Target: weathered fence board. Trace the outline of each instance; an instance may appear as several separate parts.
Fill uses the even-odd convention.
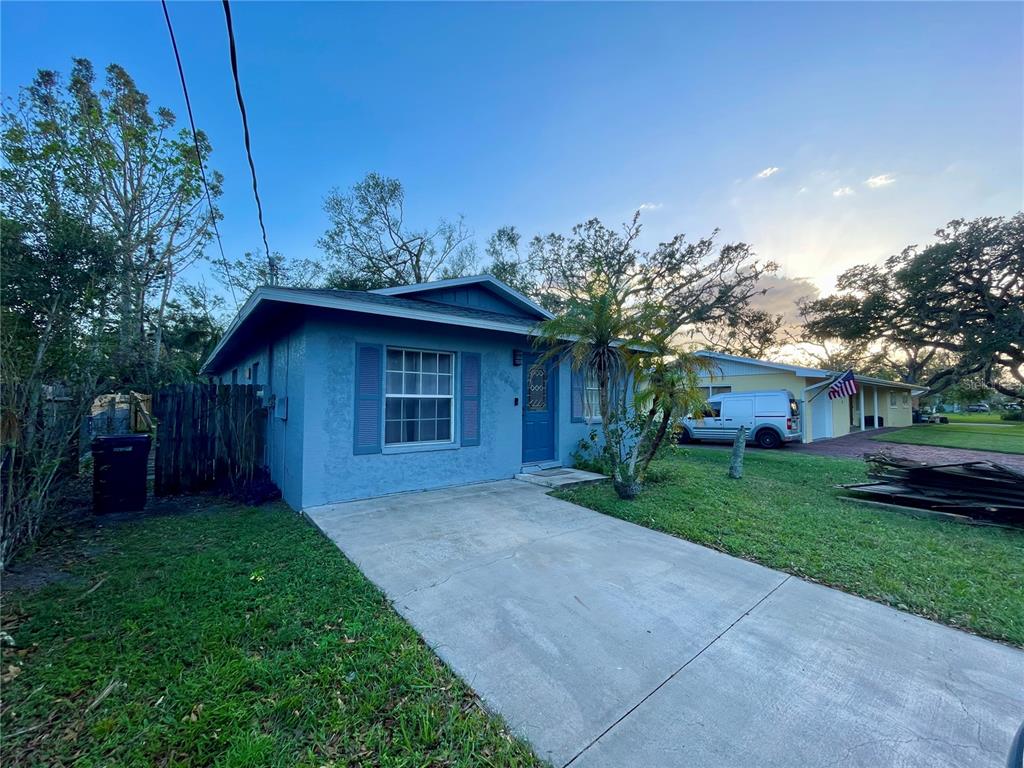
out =
[[[155,495],[164,495],[195,492],[217,487],[231,487],[249,480],[264,469],[267,410],[253,385],[186,384],[166,388],[156,393],[153,400],[153,416],[157,422],[157,434],[155,466]]]

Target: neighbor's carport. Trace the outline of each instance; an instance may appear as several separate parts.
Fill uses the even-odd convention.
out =
[[[511,480],[313,508],[305,512],[387,595],[441,657],[544,758],[556,766],[826,766],[1001,766],[1024,711],[1024,652],[1004,646],[549,497],[536,485]]]

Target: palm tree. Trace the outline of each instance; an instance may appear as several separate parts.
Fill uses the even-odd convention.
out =
[[[610,459],[613,485],[622,498],[632,498],[639,492],[643,477],[651,458],[663,441],[677,408],[689,408],[695,396],[697,363],[677,356],[671,365],[664,358],[672,334],[654,308],[635,302],[627,284],[620,284],[602,277],[594,277],[579,294],[566,298],[563,313],[539,325],[536,344],[545,349],[543,359],[568,360],[575,371],[593,370],[598,384],[600,420],[605,449]],[[651,432],[660,414],[661,420],[657,433]],[[634,418],[637,413],[646,413],[640,420]]]
[[[641,481],[650,464],[662,445],[675,418],[696,411],[705,404],[704,391],[699,382],[700,375],[710,373],[713,368],[712,362],[706,358],[671,348],[668,341],[653,359],[646,381],[649,401],[648,417],[653,421],[659,413],[661,417],[656,432],[649,438],[640,463],[639,476]]]

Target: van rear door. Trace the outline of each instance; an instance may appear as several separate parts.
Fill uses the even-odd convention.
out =
[[[739,398],[733,397],[723,401],[721,414],[725,435],[731,440],[735,435],[735,431],[742,426],[746,426],[749,435],[752,431],[754,424],[754,398]]]

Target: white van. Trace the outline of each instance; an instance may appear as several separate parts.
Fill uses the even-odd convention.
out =
[[[677,427],[677,433],[680,444],[699,440],[732,442],[739,427],[745,425],[747,429],[748,441],[752,441],[762,448],[777,448],[786,442],[800,441],[802,437],[799,405],[792,393],[786,390],[725,393],[711,396],[703,413],[683,419]]]

